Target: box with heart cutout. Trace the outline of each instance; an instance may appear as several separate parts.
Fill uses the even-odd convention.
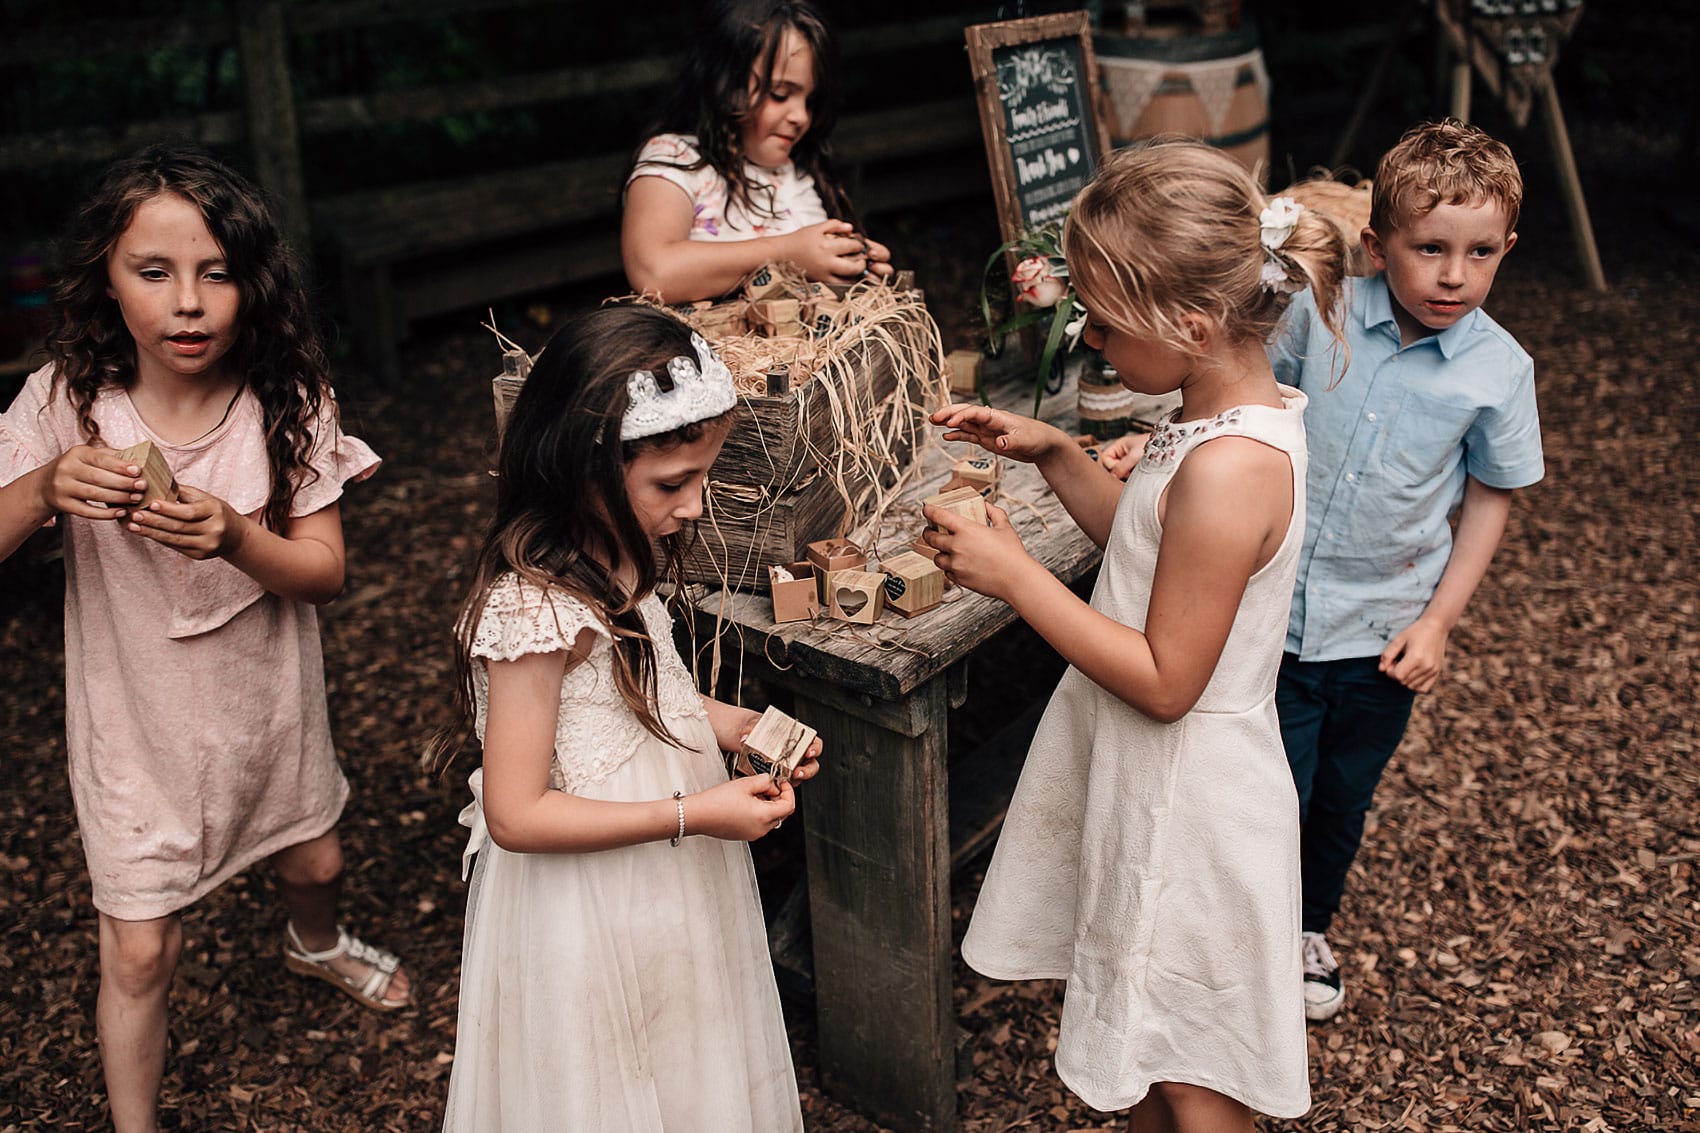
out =
[[[829,583],[830,596],[829,613],[834,618],[857,624],[872,624],[879,618],[884,606],[886,577],[884,573],[859,570],[845,570],[832,573]]]

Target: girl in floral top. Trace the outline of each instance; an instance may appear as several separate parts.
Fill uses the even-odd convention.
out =
[[[833,172],[828,140],[836,118],[836,53],[825,19],[808,0],[722,0],[709,6],[678,85],[654,130],[637,154],[626,187],[621,254],[632,288],[675,303],[717,297],[731,291],[749,272],[771,261],[792,261],[814,280],[843,283],[892,273],[889,250],[860,234],[852,206]]]

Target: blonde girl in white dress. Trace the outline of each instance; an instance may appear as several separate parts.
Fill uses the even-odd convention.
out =
[[[1304,522],[1304,395],[1276,383],[1263,349],[1289,293],[1308,284],[1325,300],[1338,290],[1345,250],[1332,228],[1283,200],[1268,202],[1244,170],[1214,149],[1180,141],[1114,153],[1074,204],[1064,236],[1071,276],[1089,313],[1085,335],[1133,391],[1182,394],[1183,405],[1159,425],[1125,487],[1053,426],[980,405],[952,404],[933,415],[949,439],[970,440],[999,455],[1036,463],[1080,527],[1105,551],[1089,605],[1028,556],[1001,509],[985,527],[931,512],[939,564],[953,581],[1008,602],[1071,663],[1041,721],[962,947],[965,961],[991,978],[1067,980],[1055,1065],[1064,1083],[1097,1110],[1131,1109],[1130,1130],[1251,1133],[1254,1111],[1291,1119],[1309,1107],[1306,1040],[1300,992],[1298,810],[1277,727],[1273,695]]]
[[[501,445],[496,509],[458,627],[461,704],[483,745],[483,766],[470,777],[474,799],[460,818],[472,831],[465,856],[474,858],[465,925],[457,1038],[444,1129],[469,1133],[736,1133],[801,1130],[799,1101],[747,843],[778,827],[795,807],[791,785],[765,775],[729,781],[719,751],[736,749],[759,715],[698,694],[672,642],[672,622],[655,586],[678,575],[681,531],[700,515],[703,483],[728,431],[735,396],[728,370],[701,338],[667,312],[645,306],[608,306],[566,325],[546,346],[517,399]],[[819,741],[792,779],[809,779],[818,767]]]

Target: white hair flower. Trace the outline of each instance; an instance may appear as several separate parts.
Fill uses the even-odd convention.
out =
[[[1282,248],[1296,226],[1299,215],[1304,211],[1304,206],[1290,197],[1276,197],[1259,213],[1260,241],[1263,247],[1273,252]]]

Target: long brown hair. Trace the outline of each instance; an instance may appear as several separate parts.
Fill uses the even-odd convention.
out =
[[[109,296],[108,256],[144,201],[172,193],[195,205],[220,248],[241,296],[235,341],[225,361],[260,401],[271,483],[262,521],[275,532],[286,527],[295,492],[317,476],[308,462],[316,423],[327,405],[335,413],[327,359],[311,315],[297,260],[279,232],[264,194],[240,174],[198,146],[160,143],[110,167],[91,197],[77,211],[63,240],[62,272],[53,288],[57,319],[46,346],[55,365],[54,392],[62,381],[87,443],[102,442],[91,408],[102,387],[130,388],[137,376],[136,348],[115,299]]]
[[[741,132],[744,122],[768,94],[774,62],[785,30],[792,30],[809,45],[815,59],[814,88],[809,100],[810,126],[791,151],[791,161],[799,173],[812,177],[828,216],[856,223],[855,212],[831,158],[830,138],[839,112],[837,45],[824,15],[808,0],[719,0],[706,6],[680,78],[658,120],[646,131],[645,139],[659,133],[695,134],[699,159],[680,168],[711,167],[728,185],[729,195],[750,217],[773,213],[773,187],[752,182],[746,174]],[[753,99],[750,88],[752,73],[757,81]]]
[[[636,606],[665,579],[683,586],[683,559],[690,531],[660,539],[660,559],[625,495],[625,465],[641,452],[694,442],[720,423],[718,418],[627,443],[618,438],[629,399],[627,380],[634,371],[648,370],[665,390],[671,386],[667,363],[675,357],[695,358],[691,327],[659,308],[638,304],[609,304],[576,317],[553,336],[535,362],[511,410],[499,448],[496,507],[476,558],[472,585],[456,625],[457,698],[465,734],[475,714],[472,641],[493,587],[509,571],[546,592],[559,592],[581,601],[600,619],[612,639],[614,680],[622,697],[650,734],[678,744],[659,716],[655,648]],[[615,570],[626,563],[635,569],[637,581],[628,592],[615,581]]]

